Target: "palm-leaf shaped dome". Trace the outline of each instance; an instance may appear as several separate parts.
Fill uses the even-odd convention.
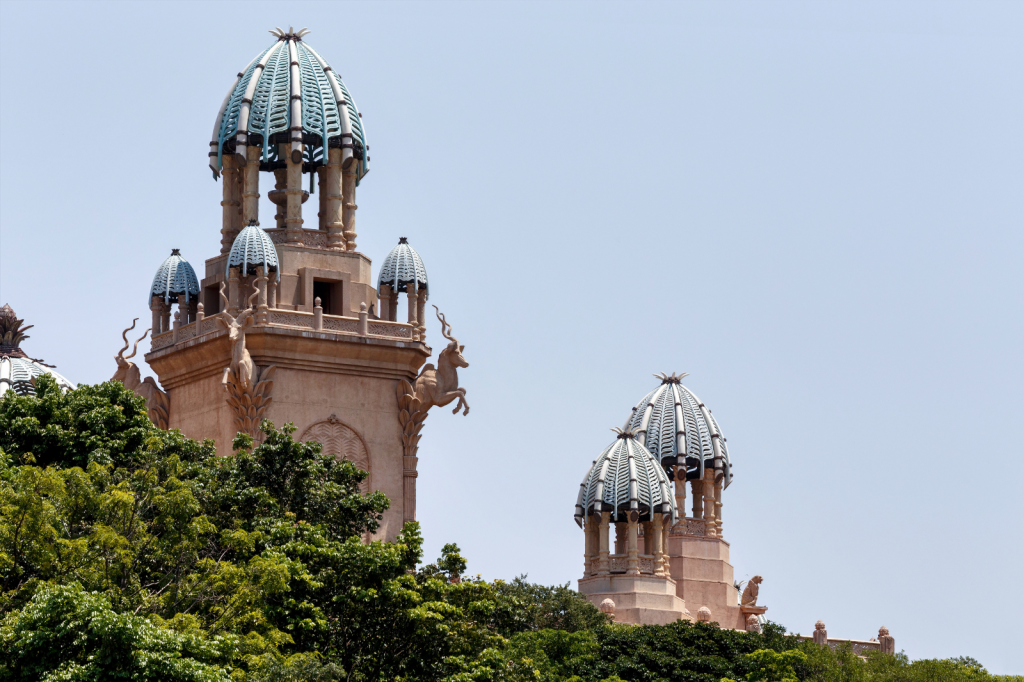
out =
[[[401,237],[398,243],[387,255],[381,267],[378,282],[378,292],[384,284],[391,285],[393,292],[405,292],[411,287],[413,291],[426,290],[429,298],[428,278],[425,267],[419,255],[408,242],[407,238]]]
[[[240,232],[236,237],[229,252],[225,268],[225,274],[229,274],[230,268],[239,267],[242,275],[255,274],[257,267],[263,267],[268,276],[271,272],[276,273],[278,283],[280,279],[278,254],[271,238],[264,230],[255,223],[251,223]]]
[[[172,249],[171,255],[161,264],[154,277],[149,297],[160,296],[167,303],[177,300],[178,296],[185,295],[188,302],[199,296],[199,281],[193,268],[180,254],[180,249]]]
[[[725,488],[732,480],[731,464],[725,438],[710,411],[691,391],[681,384],[681,379],[688,374],[655,375],[662,381],[660,385],[641,399],[633,409],[623,428],[637,432],[637,438],[662,464],[673,478],[676,466],[685,466],[689,480],[703,478],[706,466],[723,473]]]
[[[353,99],[342,80],[329,65],[303,38],[310,32],[306,29],[284,31],[280,28],[270,31],[278,40],[255,57],[237,76],[226,96],[217,115],[210,144],[210,165],[215,178],[219,175],[224,154],[236,154],[245,158],[248,145],[262,147],[261,171],[283,166],[284,159],[278,158],[278,143],[291,143],[292,160],[313,166],[325,163],[325,145],[342,149],[342,165],[347,168],[355,161],[357,183],[368,171],[367,147],[362,121]]]
[[[65,389],[70,389],[74,386],[64,377],[42,362],[28,357],[20,347],[21,342],[28,337],[24,332],[33,326],[23,326],[23,319],[18,319],[9,305],[5,304],[0,310],[0,397],[10,391],[22,396],[35,395],[34,379],[44,374],[49,374],[54,378],[59,386]]]
[[[630,512],[637,511],[640,521],[650,520],[652,513],[671,514],[673,525],[678,517],[669,479],[660,464],[636,438],[632,431],[620,430],[618,436],[593,463],[582,482],[575,509],[575,520],[582,526],[582,520],[586,515],[606,511],[611,512],[613,522],[625,522]]]

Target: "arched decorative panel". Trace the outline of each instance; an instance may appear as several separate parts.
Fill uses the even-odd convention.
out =
[[[362,484],[363,493],[367,493],[372,489],[370,485],[372,474],[367,448],[361,437],[351,428],[340,421],[333,413],[327,419],[314,423],[303,432],[299,440],[303,442],[314,441],[321,443],[325,454],[350,461],[358,467],[371,475]]]

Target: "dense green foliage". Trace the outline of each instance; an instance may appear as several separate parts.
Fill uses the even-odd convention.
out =
[[[909,662],[904,656],[871,656],[864,662],[847,650],[832,651],[801,643],[770,623],[763,635],[719,629],[716,625],[616,626],[568,586],[542,587],[525,580],[488,582],[465,575],[467,564],[456,545],[445,545],[440,559],[423,567],[419,526],[408,523],[395,542],[368,542],[389,502],[381,493],[361,494],[365,472],[321,453],[319,444],[294,442],[290,425],[278,430],[265,421],[261,445],[239,435],[232,456],[217,456],[211,441],[200,443],[151,426],[141,400],[114,382],[62,392],[45,376],[30,399],[8,393],[0,399],[0,680],[330,681],[335,680],[661,681],[716,682],[723,680],[852,682],[983,681],[993,678],[971,659]]]

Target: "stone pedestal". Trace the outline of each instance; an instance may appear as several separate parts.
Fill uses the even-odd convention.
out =
[[[692,620],[686,613],[686,605],[683,599],[677,596],[677,585],[672,579],[647,576],[608,575],[587,577],[578,581],[579,591],[599,608],[605,599],[610,599],[615,603],[614,614],[615,622],[631,624],[668,624],[681,619]]]
[[[717,622],[724,628],[742,630],[746,629],[746,615],[738,604],[738,593],[734,585],[734,572],[729,560],[729,543],[719,537],[700,536],[704,521],[691,519],[681,519],[669,536],[667,549],[670,576],[675,580],[678,596],[684,599],[692,611],[705,606],[712,612],[712,620]],[[754,607],[759,610],[750,613],[764,613],[764,607]]]

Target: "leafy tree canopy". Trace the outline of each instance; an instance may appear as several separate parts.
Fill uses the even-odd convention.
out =
[[[994,678],[972,659],[910,662],[905,656],[871,656],[865,661],[842,649],[835,651],[801,643],[770,623],[761,635],[690,623],[635,627],[615,625],[568,585],[549,587],[530,584],[525,577],[491,583],[466,574],[467,562],[455,544],[446,545],[437,561],[421,567],[422,541],[417,523],[407,524],[394,542],[369,541],[389,504],[384,494],[360,492],[366,473],[322,453],[320,444],[294,442],[292,427],[263,423],[261,444],[239,434],[233,454],[218,456],[211,441],[199,442],[151,426],[142,400],[115,381],[62,392],[49,377],[42,376],[35,397],[0,396],[0,680],[125,680],[302,682],[412,680],[543,682],[718,682],[722,680],[813,680],[823,682],[985,682]]]

